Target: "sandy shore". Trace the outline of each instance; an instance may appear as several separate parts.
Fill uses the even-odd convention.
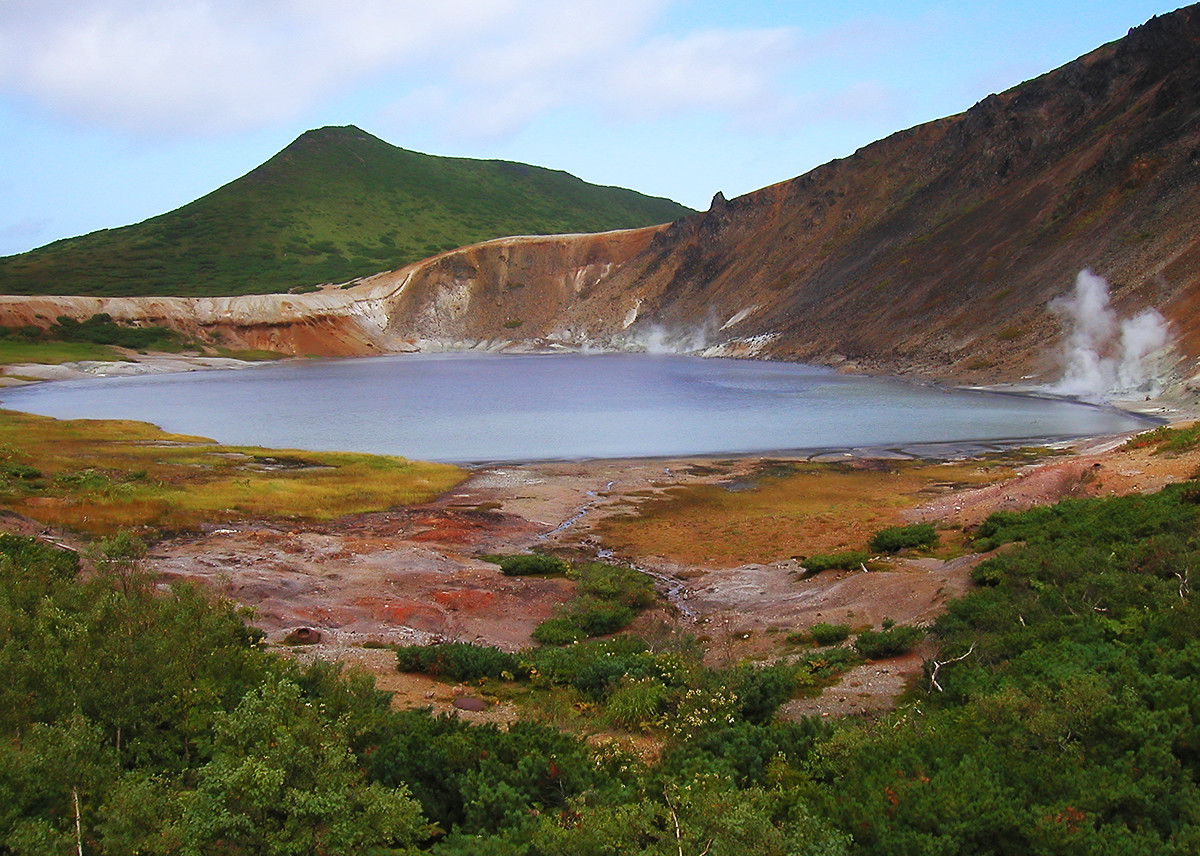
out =
[[[262,363],[237,359],[197,354],[131,354],[127,359],[115,361],[95,361],[89,360],[56,364],[13,364],[0,367],[0,388],[40,382],[106,377],[177,373],[210,370],[245,369]]]

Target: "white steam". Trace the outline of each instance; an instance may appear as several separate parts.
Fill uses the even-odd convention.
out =
[[[1057,299],[1050,304],[1050,309],[1063,318],[1068,334],[1065,357],[1066,367],[1062,379],[1049,388],[1050,392],[1097,401],[1133,394],[1156,394],[1160,387],[1157,372],[1159,359],[1170,338],[1166,320],[1155,309],[1148,309],[1129,319],[1120,320],[1111,306],[1107,281],[1086,269],[1077,274],[1074,295]]]
[[[711,320],[699,326],[672,329],[656,323],[643,324],[629,330],[621,340],[624,347],[652,354],[700,354],[712,345],[712,324]]]

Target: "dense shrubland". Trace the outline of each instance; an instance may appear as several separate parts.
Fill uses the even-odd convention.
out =
[[[1152,496],[1065,502],[1051,508],[994,516],[977,532],[982,546],[1008,545],[976,570],[977,590],[953,604],[931,630],[938,649],[909,699],[884,720],[780,722],[774,713],[782,700],[860,655],[848,646],[802,651],[784,663],[706,668],[688,641],[612,637],[509,654],[464,646],[400,652],[409,665],[513,697],[554,696],[591,713],[576,723],[591,739],[533,720],[503,729],[392,709],[366,678],[325,666],[305,668],[270,655],[236,609],[182,586],[160,593],[139,570],[137,541],[117,538],[99,544],[96,574],[81,579],[75,557],[20,538],[0,538],[0,853],[394,853],[422,849],[442,854],[1017,854],[1190,854],[1200,851],[1200,611],[1189,589],[1199,561],[1196,493],[1184,484]]]

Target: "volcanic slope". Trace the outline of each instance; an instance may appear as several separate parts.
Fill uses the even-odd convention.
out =
[[[709,211],[675,223],[658,234],[645,253],[625,262],[593,290],[593,301],[637,302],[638,321],[681,332],[708,323],[711,342],[741,338],[775,357],[836,362],[843,357],[868,369],[909,372],[926,370],[963,379],[1013,378],[1046,369],[1062,330],[1048,302],[1070,290],[1078,272],[1088,266],[1110,281],[1117,310],[1127,314],[1152,305],[1168,316],[1184,355],[1200,356],[1200,23],[1200,4],[1154,19],[1062,68],[985,99],[967,112],[900,132],[800,177],[727,201],[718,195]],[[583,324],[589,307],[578,307],[577,320]]]
[[[562,253],[547,253],[539,271],[536,247],[503,242],[464,249],[391,276],[398,295],[391,314],[391,328],[412,338],[430,335],[460,340],[504,338],[498,315],[483,312],[519,253],[524,301],[562,307],[553,314],[523,316],[522,334],[581,343],[672,336],[684,347],[705,343],[713,352],[835,363],[865,370],[922,374],[979,382],[1053,376],[1062,327],[1049,302],[1071,290],[1078,271],[1089,267],[1111,281],[1115,309],[1127,315],[1152,306],[1168,317],[1183,356],[1200,356],[1200,34],[1200,4],[1152,20],[1062,68],[985,99],[966,112],[905,130],[797,178],[727,201],[719,193],[709,209],[612,248],[634,252],[608,256],[593,254],[574,280],[555,265]],[[434,312],[451,292],[460,296],[461,313]],[[577,283],[567,300],[563,280]]]
[[[278,292],[325,282],[340,282],[400,266],[461,246],[507,235],[594,232],[664,223],[692,212],[679,204],[619,188],[594,186],[564,172],[505,161],[438,157],[397,148],[353,126],[310,130],[258,168],[199,200],[138,224],[59,241],[27,253],[0,259],[0,294],[159,295],[219,295]]]

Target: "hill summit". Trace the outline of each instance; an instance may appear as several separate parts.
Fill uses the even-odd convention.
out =
[[[503,236],[605,231],[664,223],[692,212],[677,203],[619,188],[592,185],[564,172],[509,161],[440,157],[398,148],[351,125],[310,130],[252,172],[185,206],[137,224],[60,241],[20,255],[0,259],[0,294],[150,295],[220,295],[285,291],[325,282],[340,282],[407,264],[453,248]]]

